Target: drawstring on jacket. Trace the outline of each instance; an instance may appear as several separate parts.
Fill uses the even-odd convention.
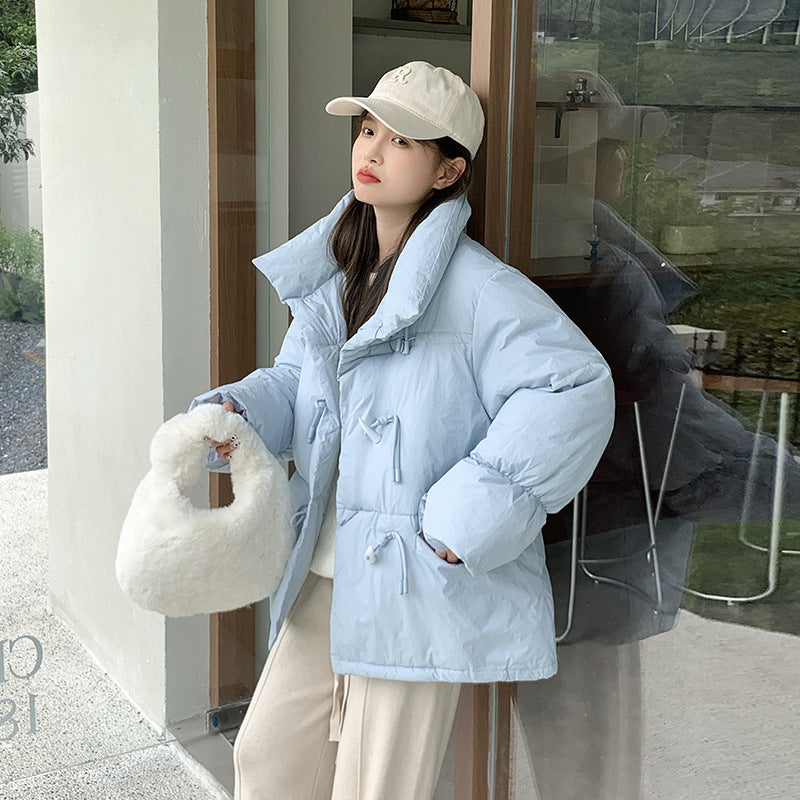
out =
[[[377,444],[382,441],[382,437],[375,428],[394,423],[393,470],[393,482],[400,482],[399,441],[400,424],[398,415],[388,415],[377,419],[369,424],[361,417],[357,418],[362,431],[373,444]],[[388,531],[377,545],[367,547],[363,557],[367,563],[372,564],[376,563],[376,552],[393,538],[397,541],[400,557],[401,575],[398,593],[402,595],[408,593],[407,565],[404,545],[401,536],[395,531]]]
[[[403,542],[401,537],[397,531],[388,531],[377,545],[370,545],[366,550],[364,554],[364,560],[368,563],[373,565],[376,561],[376,554],[379,549],[388,543],[392,537],[397,541],[400,554],[401,570],[401,578],[399,586],[398,593],[402,595],[408,592],[407,568],[405,551]]]
[[[382,417],[369,424],[362,418],[358,416],[358,422],[366,436],[375,444],[379,443],[383,437],[374,429],[380,426],[393,423],[395,427],[394,432],[393,461],[393,482],[401,482],[400,459],[400,424],[398,415],[391,415]]]

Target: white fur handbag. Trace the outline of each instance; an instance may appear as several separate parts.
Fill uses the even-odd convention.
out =
[[[239,415],[214,404],[201,404],[188,413],[179,414],[164,423],[157,431],[150,446],[151,469],[137,487],[121,531],[115,565],[117,581],[124,592],[141,607],[175,617],[232,610],[267,597],[278,587],[296,538],[291,521],[292,509],[286,471],[269,451],[251,425]],[[188,495],[203,473],[203,459],[209,448],[208,439],[219,441],[233,440],[236,448],[229,459],[235,501],[227,507],[211,509],[194,507]]]

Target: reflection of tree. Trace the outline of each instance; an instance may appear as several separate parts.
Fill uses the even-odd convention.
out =
[[[669,225],[699,225],[714,218],[701,205],[697,185],[698,176],[702,169],[702,164],[697,169],[668,175],[655,164],[663,148],[651,142],[639,142],[628,147],[628,161],[621,194],[612,202],[615,209],[645,238],[655,243],[659,242],[662,228]]]
[[[752,221],[728,216],[733,212],[741,212],[746,205],[739,200],[723,200],[708,208],[701,207],[697,185],[705,169],[703,160],[669,175],[655,165],[662,148],[652,143],[638,143],[629,147],[630,153],[622,193],[612,203],[620,215],[649,241],[658,244],[663,226],[714,224],[721,247],[718,252],[676,257],[682,269],[701,289],[698,295],[686,301],[670,315],[670,322],[727,331],[727,346],[720,354],[717,366],[726,370],[797,377],[799,365],[800,276],[795,268],[800,239],[800,220],[793,214]],[[737,341],[741,342],[738,355],[735,346]]]
[[[595,5],[595,0],[543,0],[540,6],[539,15],[539,29],[547,36],[570,39],[575,38],[582,38],[590,34],[592,30]]]
[[[611,83],[626,103],[637,103],[636,73],[637,69],[636,63],[639,51],[636,42],[648,37],[643,34],[643,25],[648,24],[646,20],[640,17],[640,0],[615,0],[611,2],[603,2],[598,14],[599,23],[594,38],[602,41],[599,70]],[[652,21],[653,15],[645,15]]]
[[[599,70],[615,87],[626,103],[662,105],[706,105],[799,107],[800,103],[796,90],[796,77],[800,71],[800,48],[783,46],[772,41],[766,45],[742,42],[730,45],[714,42],[673,41],[658,49],[647,43],[652,37],[654,4],[630,0],[606,0],[595,14],[596,22],[590,40],[601,45]],[[800,14],[800,4],[794,0],[793,20]]]
[[[709,138],[705,151],[697,154],[714,160],[761,161],[788,166],[800,166],[800,106],[797,111],[788,113],[761,111],[757,113],[721,112],[703,114],[707,119],[706,126],[709,130]]]
[[[775,253],[766,252],[760,258],[755,251],[750,251],[751,263],[740,267],[729,251],[722,256],[728,263],[702,268],[684,268],[685,272],[701,287],[701,293],[688,300],[670,316],[671,322],[690,324],[705,328],[726,330],[727,344],[714,366],[725,372],[736,372],[800,379],[800,273],[786,270],[782,263],[775,264]]]
[[[661,49],[641,49],[639,57],[638,102],[656,104],[730,106],[738,107],[757,106],[799,107],[796,89],[796,76],[800,70],[800,48],[749,48],[743,45],[681,45]]]

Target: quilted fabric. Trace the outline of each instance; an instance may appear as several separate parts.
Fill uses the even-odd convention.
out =
[[[564,507],[589,479],[609,437],[614,417],[613,386],[608,365],[581,332],[537,286],[463,233],[471,209],[463,196],[439,205],[413,233],[396,264],[387,291],[374,315],[348,340],[339,294],[345,276],[328,253],[327,236],[349,200],[348,193],[326,217],[279,248],[254,260],[294,315],[275,365],[196,397],[192,404],[234,399],[275,457],[294,459],[296,470],[289,484],[300,530],[282,582],[271,598],[270,647],[306,577],[337,464],[335,565],[331,627],[331,660],[334,672],[406,680],[466,682],[532,680],[551,676],[557,668],[552,594],[540,531],[547,515]],[[440,559],[422,537],[422,531],[454,552],[464,563],[450,563]]]

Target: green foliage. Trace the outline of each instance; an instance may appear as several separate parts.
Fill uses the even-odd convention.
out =
[[[0,7],[0,156],[5,163],[27,159],[33,154],[33,141],[21,135],[19,129],[25,118],[25,103],[21,95],[37,89],[37,74],[34,5],[33,0],[4,0]]]
[[[598,71],[613,85],[625,103],[637,103],[637,60],[641,47],[636,43],[650,38],[652,25],[652,14],[641,13],[639,0],[615,0],[611,3],[603,3],[596,13],[598,34],[593,38],[602,42]]]
[[[732,363],[735,341],[739,336],[743,340],[748,363],[743,366],[754,372],[765,372],[765,357],[759,354],[756,342],[772,338],[775,343],[771,373],[796,376],[800,356],[796,344],[800,337],[800,273],[793,269],[784,253],[783,264],[769,265],[737,266],[721,263],[710,268],[683,268],[684,272],[701,287],[701,292],[683,303],[671,316],[671,322],[680,322],[706,328],[726,330],[728,338],[725,360]],[[786,342],[787,352],[781,357],[781,342]],[[722,255],[733,261],[731,251],[723,251]]]
[[[9,275],[2,275],[0,285],[0,318],[29,323],[41,323],[44,319],[44,300],[42,287],[25,276],[14,282]]]
[[[696,530],[686,584],[694,589],[714,593],[734,595],[757,594],[764,590],[766,555],[743,545],[738,539],[739,527],[738,523],[723,525],[699,525]],[[709,618],[800,636],[800,563],[796,557],[785,557],[781,560],[779,581],[776,592],[758,602],[727,605],[684,594],[681,603],[681,607]],[[753,520],[745,527],[748,540],[763,547],[769,546],[771,524],[770,520]],[[790,539],[794,532],[800,530],[800,518],[794,515],[784,517],[782,522],[783,548],[797,549],[797,539]]]
[[[34,0],[4,0],[0,7],[0,41],[10,43],[35,44],[36,39],[35,22],[35,7]]]
[[[26,231],[18,231],[10,229],[0,219],[0,269],[23,277],[27,277],[38,283],[43,283],[43,238],[40,231],[33,229]]]
[[[27,159],[34,153],[33,140],[20,134],[20,126],[24,123],[26,107],[24,99],[14,92],[14,84],[28,80],[36,71],[36,57],[35,48],[25,45],[17,45],[0,52],[0,156],[5,163]]]
[[[800,50],[796,47],[776,45],[762,46],[710,43],[697,44],[676,42],[662,49],[643,48],[639,54],[638,102],[657,105],[725,106],[744,107],[751,106],[798,107],[796,76],[800,67]]]
[[[37,90],[36,60],[35,55],[36,37],[34,4],[33,0],[4,0],[0,5],[0,65],[14,62],[16,57],[7,55],[8,51],[20,47],[27,48],[27,52],[33,53],[32,65],[34,69],[12,76],[10,91],[15,94],[23,94]]]
[[[639,142],[627,146],[628,160],[622,190],[613,203],[617,211],[643,236],[657,245],[659,241],[662,227],[676,225],[694,225],[715,224],[717,215],[702,207],[696,186],[702,166],[698,167],[697,171],[684,170],[679,174],[667,174],[656,166],[656,160],[665,147],[651,142]]]
[[[700,293],[686,301],[670,315],[670,322],[726,331],[726,345],[714,366],[722,371],[766,375],[796,380],[800,374],[800,273],[796,268],[800,220],[786,220],[763,220],[756,233],[743,224],[723,227],[720,238],[726,243],[726,248],[711,256],[712,263],[705,267],[683,267],[683,271],[700,287]],[[734,405],[747,416],[752,416],[757,407],[759,397],[743,395]],[[751,247],[741,247],[742,242],[748,242]]]
[[[41,322],[44,318],[43,240],[40,232],[32,228],[29,232],[11,231],[0,220],[0,318],[30,322]]]

